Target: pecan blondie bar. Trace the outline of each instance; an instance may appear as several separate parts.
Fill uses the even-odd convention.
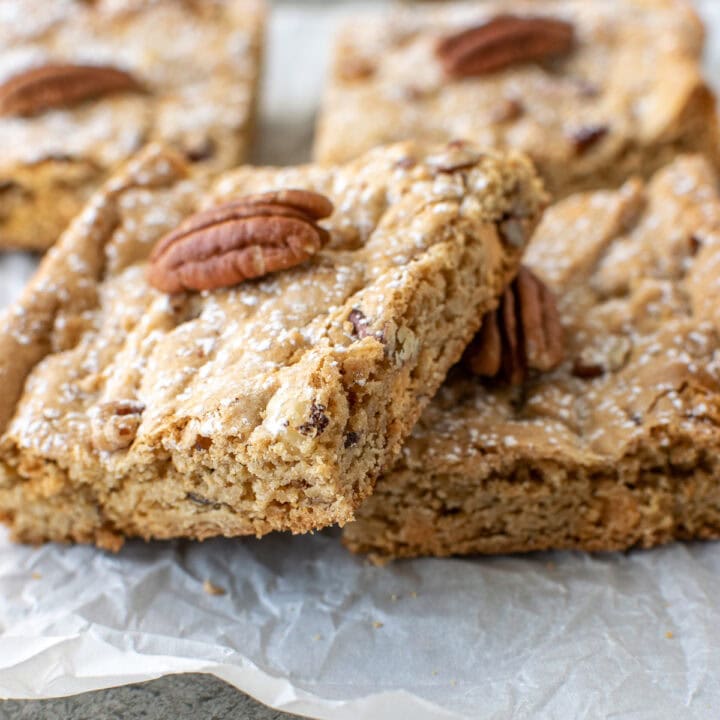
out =
[[[198,168],[218,170],[237,165],[246,155],[259,66],[264,16],[263,0],[210,0],[203,2],[168,0],[113,0],[46,2],[35,0],[1,0],[0,7],[0,132],[4,144],[0,165],[0,248],[47,249],[117,163],[126,160],[147,141],[160,140],[176,145]]]
[[[577,0],[489,2],[453,2],[401,7],[393,13],[357,16],[338,34],[316,145],[316,158],[333,163],[352,157],[375,145],[409,137],[437,141],[464,137],[487,147],[512,147],[529,153],[556,198],[578,190],[618,186],[635,173],[647,177],[680,152],[704,152],[715,162],[718,156],[717,120],[713,96],[700,72],[704,35],[701,21],[685,0],[619,0],[612,2]]]
[[[404,144],[376,150],[343,167],[240,168],[215,178],[187,174],[187,165],[174,153],[152,145],[105,185],[45,257],[33,282],[0,321],[0,514],[21,541],[70,540],[117,548],[126,536],[156,538],[262,534],[272,530],[306,531],[351,519],[356,505],[365,497],[476,330],[478,320],[517,271],[520,256],[545,202],[541,184],[525,156],[481,153],[469,146],[425,147]]]
[[[525,259],[555,292],[565,332],[565,360],[556,371],[530,379],[520,386],[484,384],[457,369],[422,416],[392,470],[379,479],[373,495],[358,509],[358,520],[345,528],[344,541],[353,551],[374,553],[379,557],[517,552],[569,548],[599,551],[651,546],[677,539],[720,537],[720,200],[717,175],[703,158],[682,156],[648,182],[630,181],[619,190],[575,195],[548,209],[530,245]]]

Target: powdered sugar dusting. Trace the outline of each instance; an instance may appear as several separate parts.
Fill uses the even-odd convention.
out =
[[[489,388],[473,380],[458,379],[444,387],[415,429],[402,464],[431,473],[453,468],[472,477],[482,478],[493,472],[552,460],[563,466],[599,467],[608,472],[624,457],[641,451],[637,448],[669,447],[682,442],[717,442],[720,431],[720,341],[720,298],[716,267],[720,257],[720,203],[714,173],[703,159],[690,157],[677,160],[647,184],[631,181],[623,189],[570,198],[548,210],[528,250],[526,260],[556,293],[566,331],[567,359],[560,369],[532,380],[522,392],[507,388]],[[596,368],[584,378],[577,365]]]
[[[52,62],[113,65],[132,73],[146,89],[147,93],[110,96],[74,108],[50,111],[33,118],[0,118],[0,134],[4,140],[0,179],[5,167],[60,157],[112,167],[151,139],[172,141],[190,152],[203,152],[210,147],[209,164],[219,167],[233,163],[243,154],[243,131],[251,116],[252,88],[257,76],[257,53],[260,5],[256,0],[228,3],[227,7],[208,1],[200,12],[183,3],[161,0],[141,4],[124,2],[40,2],[29,0],[22,3],[2,3],[2,12],[12,15],[12,8],[22,8],[22,20],[0,20],[0,83],[23,70]]]

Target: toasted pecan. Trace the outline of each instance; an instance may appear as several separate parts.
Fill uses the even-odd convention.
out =
[[[316,223],[333,212],[332,202],[323,195],[306,190],[288,189],[247,196],[195,214],[158,241],[150,257],[148,276],[149,283],[165,292],[174,293],[190,290],[208,290],[235,285],[247,279],[255,278],[300,264],[320,249],[329,239],[329,233]]]
[[[143,90],[140,82],[126,71],[111,66],[60,64],[47,64],[40,67],[32,68],[13,76],[0,86],[0,116],[33,116],[52,109],[69,107],[84,101],[113,93]]]
[[[464,358],[464,363],[474,375],[491,378],[500,377],[512,384],[523,383],[530,370],[545,372],[551,370],[561,363],[565,354],[563,330],[553,293],[527,267],[521,267],[516,279],[504,292],[497,310],[486,314],[479,331],[467,349]]]

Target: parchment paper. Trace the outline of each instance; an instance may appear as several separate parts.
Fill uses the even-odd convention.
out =
[[[277,708],[321,718],[584,718],[617,717],[653,720],[718,717],[720,705],[720,543],[676,545],[652,551],[594,557],[569,552],[520,558],[418,560],[377,568],[347,553],[332,530],[312,536],[163,543],[131,542],[115,557],[89,547],[46,546],[36,549],[11,544],[0,530],[0,697],[30,698],[64,695],[186,671],[209,671]],[[307,158],[331,27],[339,15],[358,11],[355,5],[279,4],[272,22],[261,126],[263,134],[254,159],[261,162],[297,162]],[[15,296],[34,267],[34,259],[17,253],[0,259],[0,306]],[[717,37],[707,66],[712,77],[720,72],[720,1],[701,3]],[[227,592],[213,596],[202,589],[206,579]]]

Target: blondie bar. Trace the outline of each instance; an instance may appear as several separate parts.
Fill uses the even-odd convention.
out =
[[[358,520],[345,528],[344,541],[350,549],[383,557],[517,552],[565,548],[602,551],[651,546],[679,539],[720,537],[720,199],[717,177],[706,160],[686,155],[659,172],[648,182],[630,181],[619,190],[575,195],[548,209],[524,259],[555,293],[565,333],[565,360],[555,371],[529,379],[522,386],[484,383],[455,369],[412,433],[394,467],[378,480],[374,493],[357,512]]]
[[[618,186],[635,173],[648,177],[680,152],[701,152],[718,161],[717,120],[713,96],[700,72],[704,36],[702,23],[685,0],[547,0],[541,3],[530,0],[491,1],[485,2],[452,2],[402,7],[392,12],[357,15],[338,35],[316,141],[316,158],[332,163],[350,158],[373,146],[410,137],[435,141],[464,138],[488,147],[512,147],[529,153],[555,197],[581,190]]]
[[[461,144],[432,148],[403,144],[375,150],[348,165],[336,167],[240,168],[213,179],[188,173],[186,163],[172,151],[152,145],[101,190],[51,249],[19,301],[0,317],[0,514],[20,541],[69,540],[117,548],[126,536],[157,538],[261,534],[275,529],[302,532],[351,519],[356,506],[371,491],[376,477],[391,461],[427,403],[513,274],[545,201],[541,183],[524,155],[483,153]]]
[[[0,162],[0,248],[46,249],[120,161],[126,160],[149,140],[160,140],[176,145],[198,168],[218,170],[236,166],[246,155],[259,66],[264,16],[263,0],[210,0],[203,2],[168,0],[115,0],[44,2],[37,0],[3,0],[0,6],[0,136],[3,140]]]

